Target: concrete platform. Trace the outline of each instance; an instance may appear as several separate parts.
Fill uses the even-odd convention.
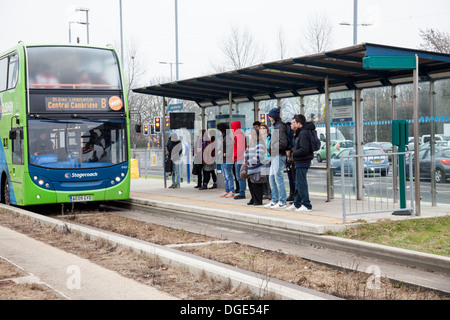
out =
[[[313,234],[325,234],[329,231],[341,231],[348,227],[362,222],[373,222],[383,219],[401,220],[415,218],[421,218],[441,216],[450,214],[450,205],[441,205],[434,207],[427,203],[421,203],[421,217],[402,216],[392,215],[392,212],[376,213],[348,217],[345,225],[343,221],[341,198],[337,197],[327,202],[326,195],[317,193],[310,193],[310,198],[313,208],[312,212],[302,213],[280,209],[271,209],[260,206],[250,206],[246,204],[250,199],[250,192],[246,190],[246,199],[224,198],[220,197],[224,190],[218,189],[199,190],[195,188],[196,183],[182,183],[180,188],[174,189],[164,188],[164,179],[139,178],[131,180],[131,200],[137,202],[143,201],[156,207],[195,212],[211,215],[218,215],[232,219],[237,219],[259,224],[263,223]],[[172,185],[168,179],[167,186]],[[268,199],[263,203],[270,203]]]

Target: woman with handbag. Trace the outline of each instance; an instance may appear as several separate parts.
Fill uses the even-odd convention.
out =
[[[247,178],[249,189],[251,196],[251,200],[246,204],[251,205],[258,206],[263,204],[263,186],[266,181],[266,177],[263,173],[264,163],[264,159],[266,152],[266,148],[264,140],[260,139],[259,130],[257,129],[252,129],[250,135],[249,142],[249,146],[245,153],[245,163],[247,167],[246,174],[247,172]]]
[[[205,147],[205,143],[203,140],[204,135],[206,130],[202,129],[194,144],[193,153],[193,159],[194,157],[192,174],[197,175],[198,179],[197,180],[197,185],[193,188],[200,188],[202,187],[203,167],[203,156],[202,158],[204,147]]]
[[[210,130],[204,134],[204,141],[206,142],[205,147],[203,151],[203,185],[198,190],[206,190],[211,177],[213,181],[213,186],[209,189],[213,189],[217,188],[217,177],[215,171],[217,166],[215,159],[215,149],[216,147],[214,131]]]

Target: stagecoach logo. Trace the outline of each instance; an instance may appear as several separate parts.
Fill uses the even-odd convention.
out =
[[[109,100],[109,105],[112,110],[117,111],[121,109],[122,109],[123,105],[121,98],[116,96],[111,96]]]
[[[98,173],[97,172],[87,173],[68,173],[70,172],[65,173],[65,179],[77,178],[82,179],[80,178],[91,177],[97,177],[98,175]]]

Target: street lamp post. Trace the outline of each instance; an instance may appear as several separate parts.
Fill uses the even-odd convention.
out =
[[[369,23],[365,23],[359,24],[357,23],[358,17],[357,19],[358,13],[358,0],[354,0],[354,5],[353,20],[353,24],[351,24],[347,22],[343,22],[339,23],[340,25],[353,26],[353,45],[356,45],[357,43],[357,30],[358,26],[370,26],[373,24]]]
[[[163,64],[169,64],[170,66],[170,79],[171,83],[173,81],[172,70],[172,65],[175,64],[176,66],[177,71],[178,70],[178,66],[177,65],[182,64],[184,63],[176,62],[168,62],[162,61],[158,63]],[[177,79],[175,80],[178,80],[178,75],[177,73]],[[177,72],[178,74],[178,71]]]
[[[84,11],[86,14],[86,20],[85,22],[79,21],[69,21],[69,43],[71,43],[71,25],[74,24],[79,24],[86,25],[87,35],[87,44],[89,44],[89,19],[88,15],[89,9],[83,8],[77,8],[79,9],[75,9],[75,11]]]
[[[80,24],[84,24],[86,25],[87,35],[87,44],[89,44],[89,9],[85,8],[79,8],[75,10],[78,11],[84,11],[86,15],[86,21],[84,22],[77,22]]]

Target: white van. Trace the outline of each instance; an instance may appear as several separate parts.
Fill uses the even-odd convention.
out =
[[[334,127],[330,127],[330,140],[346,140],[346,139],[343,135],[338,128]],[[321,142],[321,147],[325,144],[326,138],[326,128],[324,127],[316,127],[316,130],[319,138]]]
[[[428,133],[428,135],[424,135],[420,137],[419,138],[419,144],[422,145],[426,143],[429,143],[431,137]],[[414,150],[414,138],[412,137],[410,137],[408,141],[407,150],[412,151]],[[439,134],[435,134],[435,141],[444,141],[444,137],[443,136]]]

